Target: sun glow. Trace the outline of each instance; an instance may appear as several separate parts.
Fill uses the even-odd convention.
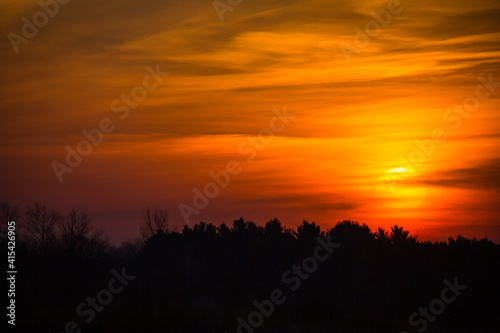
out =
[[[419,207],[425,199],[427,194],[427,188],[419,182],[420,175],[414,170],[403,167],[399,167],[387,171],[381,176],[379,178],[377,185],[377,197],[382,200],[384,205],[388,208],[401,209],[413,209]]]
[[[409,172],[409,170],[408,169],[404,167],[402,167],[393,169],[387,171],[386,173],[394,173],[399,172],[397,173],[404,172]]]

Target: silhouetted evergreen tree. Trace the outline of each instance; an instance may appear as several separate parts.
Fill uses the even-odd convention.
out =
[[[168,229],[166,211],[146,210],[141,238],[122,243],[119,247],[112,247],[100,231],[92,227],[90,216],[83,211],[73,210],[66,215],[49,210],[39,203],[27,209],[24,217],[25,231],[19,235],[17,246],[18,267],[18,326],[20,331],[61,332],[68,321],[76,321],[84,332],[236,332],[238,317],[247,318],[256,308],[253,302],[266,300],[274,289],[286,290],[287,301],[276,308],[256,332],[384,332],[417,331],[408,322],[410,315],[440,296],[445,278],[451,281],[455,278],[469,287],[427,328],[427,332],[499,332],[500,328],[497,316],[500,306],[500,247],[487,239],[470,239],[460,236],[450,237],[447,242],[420,241],[403,227],[393,226],[389,232],[380,228],[374,233],[366,225],[351,221],[342,221],[326,232],[313,222],[304,221],[294,230],[287,228],[276,218],[261,226],[241,218],[233,222],[232,226],[201,222],[178,232]],[[75,312],[77,306],[108,286],[112,270],[121,271],[122,267],[136,278],[87,325]],[[282,277],[285,272],[315,254],[319,238],[323,244],[330,241],[342,244],[304,280],[297,291],[291,292]],[[0,210],[2,219],[20,218],[18,211],[7,203],[1,203]]]

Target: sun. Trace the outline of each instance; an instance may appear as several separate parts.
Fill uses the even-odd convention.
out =
[[[404,167],[399,167],[387,171],[379,177],[376,188],[377,196],[387,208],[400,209],[413,209],[419,207],[425,199],[427,195],[427,188],[421,184],[419,173],[413,169]]]

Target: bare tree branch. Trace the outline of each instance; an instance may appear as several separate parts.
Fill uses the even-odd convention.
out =
[[[141,226],[140,233],[144,240],[148,239],[156,234],[161,231],[168,232],[168,222],[169,218],[168,214],[167,209],[156,209],[153,211],[147,207],[143,213],[143,223]]]
[[[90,225],[91,221],[90,217],[88,213],[84,211],[80,211],[76,209],[74,209],[69,212],[67,217],[60,220],[58,225],[60,233],[60,239],[62,244],[64,248],[68,248],[72,249],[76,248],[78,242],[81,242],[87,236],[90,231]]]
[[[43,249],[45,249],[47,245],[55,239],[55,233],[54,233],[56,224],[61,220],[61,215],[54,211],[48,211],[46,207],[37,202],[33,207],[27,209],[25,216],[27,232],[35,246],[39,246]]]

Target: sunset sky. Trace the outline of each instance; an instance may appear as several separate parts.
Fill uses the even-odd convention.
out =
[[[132,0],[69,1],[31,38],[13,48],[8,33],[22,36],[23,16],[29,21],[42,9],[36,0],[0,0],[2,38],[0,52],[2,134],[1,138],[0,197],[23,209],[37,201],[63,212],[75,207],[89,211],[96,226],[102,227],[114,243],[138,236],[142,208],[168,208],[171,227],[186,224],[178,205],[193,206],[194,188],[202,190],[212,180],[209,173],[223,171],[230,160],[237,160],[242,170],[196,215],[191,216],[191,222],[230,223],[240,217],[260,223],[276,217],[292,228],[306,219],[327,228],[346,218],[368,224],[373,229],[401,224],[424,239],[438,240],[459,234],[500,241],[500,4],[496,0],[463,1],[403,0],[385,27],[368,37],[370,43],[354,37],[375,19],[371,13],[388,10],[387,1],[286,0],[246,0],[224,13],[222,22],[211,1]],[[64,173],[60,182],[53,168],[53,162],[66,163],[66,145],[75,149],[85,137],[81,131],[95,129],[107,117],[115,127],[71,173]],[[110,106],[124,106],[121,96],[142,85],[148,68],[170,73],[123,119]],[[285,109],[289,116],[270,142],[260,146],[253,161],[240,152]],[[426,156],[423,161],[406,166],[399,158]],[[445,141],[429,145],[433,132],[448,136]],[[357,51],[346,58],[340,45],[358,46]],[[426,142],[430,154],[417,153],[417,142]]]

